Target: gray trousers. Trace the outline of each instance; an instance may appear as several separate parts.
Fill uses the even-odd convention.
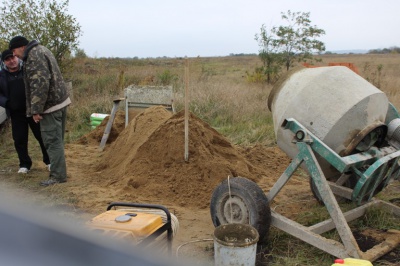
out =
[[[66,111],[67,106],[61,109],[47,114],[42,114],[43,119],[40,122],[41,133],[45,148],[49,156],[51,165],[50,174],[50,178],[58,180],[66,180],[67,176],[66,163],[64,149],[64,138],[66,119],[67,109]]]

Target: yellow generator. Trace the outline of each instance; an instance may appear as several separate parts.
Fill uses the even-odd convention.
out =
[[[179,225],[178,221],[175,215],[171,214],[166,207],[159,205],[133,203],[113,202],[107,207],[107,211],[91,219],[87,224],[91,230],[113,238],[121,239],[128,242],[132,243],[136,246],[142,248],[151,248],[159,251],[171,253],[172,240],[176,233]]]

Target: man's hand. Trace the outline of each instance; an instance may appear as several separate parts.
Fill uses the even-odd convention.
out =
[[[33,116],[33,120],[37,123],[41,122],[40,121],[43,117],[39,114],[34,114]]]

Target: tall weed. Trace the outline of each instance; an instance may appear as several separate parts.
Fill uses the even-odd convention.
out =
[[[117,59],[100,59],[80,58],[75,61],[73,71],[66,75],[73,85],[73,104],[69,109],[68,123],[70,130],[68,134],[78,135],[87,133],[90,127],[86,128],[91,112],[110,113],[113,97],[123,97],[123,89],[131,84],[140,85],[172,85],[175,93],[175,102],[177,111],[182,110],[184,106],[184,72],[185,60],[189,60],[189,88],[190,110],[196,115],[228,137],[234,143],[246,145],[259,142],[269,145],[275,142],[271,113],[267,108],[267,99],[271,87],[254,75],[254,82],[249,82],[250,74],[260,62],[258,56],[251,56],[233,57],[197,58]],[[400,55],[321,55],[322,62],[318,65],[327,65],[331,62],[351,62],[361,70],[360,75],[376,85],[388,95],[389,99],[396,108],[400,108],[400,96],[397,91],[400,86],[400,77],[397,72],[400,67]]]

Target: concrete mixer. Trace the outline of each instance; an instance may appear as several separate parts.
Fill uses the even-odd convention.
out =
[[[357,153],[378,150],[378,152],[387,150],[387,154],[397,152],[396,148],[386,144],[385,139],[387,132],[387,124],[399,117],[397,111],[389,102],[385,94],[361,77],[345,67],[321,67],[317,68],[298,70],[290,74],[283,84],[276,85],[271,92],[268,101],[268,106],[272,113],[277,144],[289,157],[295,158],[298,150],[297,145],[293,138],[293,132],[282,125],[291,120],[295,120],[294,124],[299,124],[329,148],[333,150],[333,154],[343,157]],[[332,165],[332,160],[327,160],[317,152],[316,156],[320,167],[327,180],[336,182],[341,177],[340,184],[353,189],[361,175],[346,170],[347,175],[342,175],[343,171]],[[385,185],[381,185],[382,180],[374,190],[365,194],[371,196],[381,191]],[[322,201],[312,179],[310,179],[312,190],[317,199]],[[362,195],[357,195],[356,191],[353,196],[360,203],[363,199]],[[303,162],[302,167],[307,171],[309,171]],[[386,145],[388,149],[379,149]],[[391,161],[387,166],[395,164]]]
[[[340,258],[350,257],[373,261],[395,248],[400,242],[400,231],[395,231],[381,243],[365,252],[361,251],[347,223],[364,215],[367,209],[372,206],[386,209],[394,215],[400,216],[400,207],[373,197],[392,181],[399,178],[400,138],[400,117],[396,109],[388,100],[385,94],[360,76],[342,65],[333,67],[303,68],[291,72],[274,87],[269,96],[268,106],[272,113],[277,145],[293,160],[266,195],[254,182],[242,177],[236,177],[223,181],[214,191],[211,198],[211,216],[215,226],[226,223],[249,223],[259,231],[261,241],[267,239],[270,224],[330,254]],[[300,166],[310,175],[311,189],[317,200],[324,204],[331,218],[308,227],[289,219],[270,209],[268,206]],[[355,208],[344,213],[337,202],[338,198],[344,198],[354,202]],[[342,242],[326,238],[320,235],[336,228]]]

